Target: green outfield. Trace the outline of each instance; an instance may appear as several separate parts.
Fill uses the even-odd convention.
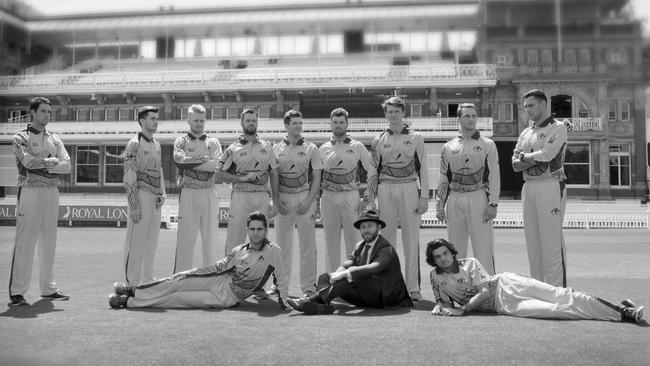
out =
[[[639,325],[615,322],[538,320],[489,315],[471,315],[460,318],[432,317],[433,297],[428,278],[429,268],[421,257],[422,288],[425,300],[412,309],[390,311],[357,309],[338,304],[334,315],[309,317],[294,311],[282,311],[272,301],[250,299],[233,309],[211,310],[110,309],[106,300],[114,281],[121,279],[123,241],[126,233],[124,228],[59,228],[55,275],[58,284],[72,299],[66,302],[39,301],[37,262],[27,298],[31,306],[9,307],[7,290],[15,228],[0,226],[0,298],[2,302],[0,314],[0,365],[266,365],[375,365],[650,365],[650,330],[646,321]],[[647,307],[645,319],[650,319],[650,230],[566,230],[569,286],[615,301],[629,298]],[[506,271],[529,274],[522,229],[496,229],[496,267],[498,272]],[[156,274],[161,277],[170,275],[177,231],[162,229],[155,264]],[[444,229],[423,229],[421,235],[421,249],[431,239],[445,235]],[[290,294],[299,295],[298,266],[294,262]],[[317,229],[318,253],[324,253],[323,232]],[[319,255],[319,273],[324,267],[324,257]],[[226,229],[219,229],[223,241]]]

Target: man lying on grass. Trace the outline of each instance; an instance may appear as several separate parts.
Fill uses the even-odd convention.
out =
[[[643,315],[643,306],[637,307],[629,300],[624,300],[618,305],[594,296],[568,288],[555,287],[543,282],[511,273],[503,273],[490,276],[483,267],[480,262],[473,258],[456,259],[457,252],[454,245],[443,239],[437,239],[426,244],[426,262],[434,268],[431,272],[430,277],[436,302],[431,314],[443,316],[461,316],[473,311],[480,311],[520,317],[556,319],[583,319],[640,322]],[[454,303],[460,306],[455,307]]]
[[[268,227],[265,215],[259,212],[254,212],[247,217],[247,230],[250,241],[236,247],[223,259],[212,265],[176,273],[171,277],[136,286],[130,286],[120,283],[115,283],[115,294],[110,295],[109,304],[112,308],[131,307],[174,308],[224,308],[234,306],[261,289],[272,274],[276,283],[275,270],[281,267],[282,263],[280,247],[268,241],[266,237]],[[278,303],[282,309],[287,308],[278,292]],[[287,288],[281,284],[277,288]]]

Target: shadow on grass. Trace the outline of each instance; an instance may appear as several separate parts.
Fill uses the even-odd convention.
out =
[[[52,301],[50,300],[41,299],[30,305],[22,305],[9,307],[5,312],[0,314],[0,317],[29,318],[37,318],[39,314],[41,314],[64,311],[61,309],[56,309]]]

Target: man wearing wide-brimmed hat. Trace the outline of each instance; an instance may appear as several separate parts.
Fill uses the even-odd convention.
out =
[[[357,244],[355,250],[335,272],[321,274],[318,280],[318,289],[315,295],[298,299],[290,299],[286,301],[295,309],[310,315],[332,313],[335,309],[329,304],[332,300],[338,297],[353,305],[361,307],[386,308],[400,306],[414,306],[408,293],[400,267],[400,262],[396,252],[392,245],[380,235],[380,229],[386,226],[385,222],[380,219],[377,210],[367,210],[362,213],[353,226],[360,230],[363,241]]]

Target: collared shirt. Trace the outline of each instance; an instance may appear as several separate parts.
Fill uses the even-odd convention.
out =
[[[137,188],[148,191],[156,195],[164,194],[164,182],[162,181],[161,158],[161,148],[159,143],[154,139],[149,139],[141,133],[139,133],[128,141],[124,152],[125,160],[125,170],[134,169],[137,180]],[[128,164],[131,162],[135,162],[135,164]],[[125,172],[125,177],[127,176],[127,172]]]
[[[365,265],[371,262],[371,257],[372,251],[379,237],[379,235],[377,235],[377,237],[371,242],[367,242],[365,245],[364,251],[366,251],[366,259],[365,263],[360,263],[360,265]]]
[[[500,191],[500,177],[498,159],[498,153],[495,143],[490,139],[482,137],[477,130],[469,139],[459,136],[444,144],[441,152],[440,175],[438,189],[441,200],[446,201],[447,196],[445,192],[451,191],[458,192],[470,192],[482,189],[487,189],[489,203],[498,203]]]
[[[564,161],[568,137],[566,126],[561,122],[556,121],[551,117],[549,117],[537,126],[533,123],[521,132],[517,143],[513,153],[513,159],[517,159],[520,153],[532,153],[534,160],[536,164],[523,172],[523,176],[524,180],[531,180],[552,178],[562,182],[566,180],[566,176],[564,170]]]
[[[51,157],[56,157],[61,162],[70,160],[69,154],[66,150],[62,141],[57,135],[46,130],[41,132],[29,125],[26,129],[17,133],[13,139],[13,147],[17,165],[18,173],[17,187],[57,187],[60,183],[59,174],[49,173],[44,159]]]
[[[205,134],[197,138],[189,132],[175,139],[173,158],[179,170],[178,185],[183,188],[202,189],[214,187],[215,177],[215,172],[204,171],[193,169],[209,160],[220,160],[222,151],[220,142],[215,138],[209,137]]]
[[[278,164],[273,151],[272,145],[268,141],[261,139],[257,136],[255,141],[250,142],[243,137],[229,146],[222,155],[219,165],[219,169],[238,175],[244,175],[250,172],[259,173],[261,178],[254,182],[236,183],[232,183],[233,191],[254,192],[270,192],[269,177],[269,171],[278,168]]]
[[[371,146],[372,165],[374,171],[369,173],[369,177],[378,173],[378,183],[403,183],[419,181],[421,189],[428,191],[429,187],[426,159],[426,154],[424,150],[424,140],[420,134],[411,130],[405,125],[401,132],[397,134],[388,129],[375,137]]]
[[[321,185],[323,190],[336,192],[358,190],[360,187],[360,174],[362,169],[368,172],[372,169],[370,156],[365,146],[359,141],[348,136],[343,140],[338,141],[333,138],[322,144],[319,148],[324,171]]]
[[[310,190],[311,171],[323,169],[319,150],[315,144],[306,141],[301,137],[295,145],[292,145],[287,138],[273,146],[274,154],[278,163],[278,172],[280,180],[279,189],[281,193],[297,193]]]
[[[472,297],[478,293],[481,288],[488,287],[490,291],[490,300],[485,302],[479,306],[478,310],[494,310],[494,299],[496,282],[499,276],[490,276],[478,260],[471,258],[458,259],[459,265],[459,273],[449,273],[440,271],[436,268],[430,272],[430,279],[435,299],[437,303],[441,303],[449,306],[454,302],[461,305],[465,305]]]

